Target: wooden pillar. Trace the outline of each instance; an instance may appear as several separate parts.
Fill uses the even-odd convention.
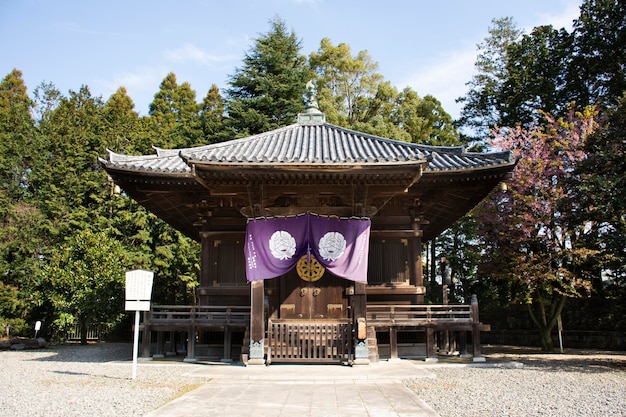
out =
[[[250,326],[250,334],[249,365],[260,365],[265,364],[264,355],[265,322],[264,311],[264,281],[262,280],[251,282],[251,303]]]
[[[163,331],[157,331],[156,352],[153,356],[155,358],[160,358],[164,357],[164,338]]]
[[[176,355],[178,351],[177,340],[177,335],[176,331],[170,331],[169,334],[169,350],[166,354]]]
[[[471,305],[472,327],[473,354],[473,362],[485,362],[486,360],[482,355],[481,351],[480,338],[480,330],[481,326],[479,316],[479,309],[477,297],[474,293],[471,298]]]
[[[409,243],[410,257],[411,266],[410,271],[411,275],[410,280],[410,284],[417,287],[423,286],[424,282],[422,266],[421,245],[421,238],[419,237],[411,238]],[[418,304],[424,304],[423,295],[415,295],[411,303]]]
[[[232,354],[231,350],[232,342],[232,329],[228,326],[227,325],[224,329],[224,351],[223,356],[221,360],[221,362],[232,362]]]
[[[355,354],[353,363],[356,365],[363,364],[370,364],[367,337],[367,325],[366,321],[367,311],[366,288],[366,284],[361,282],[355,282],[355,286],[352,309],[353,315],[353,325],[356,326],[355,332],[356,336],[354,341],[355,345],[354,348]]]
[[[466,330],[462,330],[458,332],[459,338],[459,343],[460,357],[463,358],[468,358],[472,356],[468,354],[467,343],[468,332]]]
[[[390,352],[390,359],[398,359],[398,353],[397,332],[397,327],[393,326],[390,326],[389,330]]]
[[[210,244],[209,235],[208,231],[205,230],[200,232],[201,250],[200,264],[200,268],[199,287],[201,288],[211,286],[210,275]],[[209,301],[207,296],[200,296],[199,305],[208,305]]]
[[[423,287],[424,283],[422,257],[421,239],[423,232],[421,226],[423,222],[419,216],[413,219],[412,228],[415,236],[409,240],[409,245],[411,266],[410,271],[411,275],[410,280],[411,285],[419,287]],[[424,300],[424,295],[414,295],[412,302],[416,304],[423,304]]]
[[[435,362],[439,360],[435,351],[435,330],[430,326],[426,326],[426,362]]]
[[[191,322],[188,328],[187,353],[184,362],[196,362],[195,350],[196,342],[196,334],[197,330],[195,324],[195,317],[196,313],[195,308],[192,307],[190,317],[191,315]]]
[[[143,326],[140,326],[140,330],[142,330],[141,341],[142,346],[142,350],[141,357],[148,358],[151,356],[151,330],[150,326],[151,312],[146,310],[143,314],[144,314]]]

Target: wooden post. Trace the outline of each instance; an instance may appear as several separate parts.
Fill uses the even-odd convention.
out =
[[[232,340],[232,330],[229,326],[225,326],[224,331],[224,351],[223,356],[221,360],[221,362],[232,362],[231,352]]]
[[[190,325],[188,329],[187,354],[183,362],[196,362],[195,352],[196,338],[196,332],[195,319],[196,313],[195,308],[191,308],[191,321]]]
[[[150,326],[151,312],[146,310],[144,313],[144,321],[143,328],[139,327],[142,331],[142,350],[141,357],[148,358],[151,356],[151,330]]]
[[[264,355],[265,322],[264,311],[264,280],[251,282],[251,303],[250,326],[250,347],[248,365],[261,365],[265,364]]]
[[[426,326],[426,357],[425,362],[435,362],[439,360],[435,351],[435,339],[434,341],[435,334],[434,329],[430,326]]]
[[[156,351],[155,355],[152,356],[155,358],[160,358],[164,357],[164,338],[163,331],[157,331]]]
[[[479,309],[477,297],[474,293],[471,298],[471,305],[472,327],[473,353],[473,362],[484,362],[487,360],[481,355],[480,334],[480,328]]]
[[[200,232],[201,248],[200,271],[199,287],[201,288],[211,286],[210,277],[210,243],[208,230]],[[210,304],[207,296],[200,296],[199,305],[208,305]]]
[[[397,327],[393,326],[390,326],[389,330],[390,354],[390,359],[398,359],[398,353],[397,332]]]
[[[369,357],[367,336],[365,330],[365,338],[359,338],[362,328],[367,326],[366,320],[367,312],[366,289],[366,284],[361,282],[355,282],[355,293],[353,297],[353,304],[352,308],[353,316],[353,323],[356,327],[356,333],[354,350],[355,350],[354,364],[370,364]]]
[[[424,280],[422,267],[421,240],[420,236],[410,239],[409,245],[411,267],[410,270],[411,275],[410,280],[410,284],[419,287],[424,285]],[[423,301],[424,295],[415,295],[411,301],[412,303],[419,304],[423,304],[424,300]]]
[[[169,351],[165,355],[169,354],[173,355],[177,354],[178,350],[177,349],[177,335],[175,331],[171,330],[169,333]]]

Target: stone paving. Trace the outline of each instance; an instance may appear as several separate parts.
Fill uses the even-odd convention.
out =
[[[217,416],[224,417],[244,417],[248,416],[263,417],[293,416],[302,417],[350,417],[354,416],[397,417],[438,417],[435,412],[402,383],[403,379],[434,378],[431,372],[408,361],[398,360],[362,366],[302,365],[243,366],[212,363],[196,368],[188,375],[210,378],[209,382],[145,416],[148,417]]]

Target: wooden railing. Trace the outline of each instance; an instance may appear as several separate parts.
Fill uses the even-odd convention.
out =
[[[417,326],[438,324],[465,323],[470,324],[477,323],[478,321],[472,305],[367,305],[367,323],[371,326]]]
[[[337,363],[349,361],[352,348],[352,329],[350,320],[313,321],[305,320],[286,320],[270,319],[268,323],[268,340],[267,365],[273,362],[322,363],[320,362]]]
[[[148,320],[148,325],[194,325],[202,327],[220,326],[247,327],[250,322],[250,306],[191,306],[169,305],[152,306]]]

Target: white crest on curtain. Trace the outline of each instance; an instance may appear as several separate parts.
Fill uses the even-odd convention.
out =
[[[346,239],[341,233],[337,232],[327,232],[320,240],[318,246],[320,255],[326,260],[333,261],[339,258],[344,252],[346,248]]]
[[[289,232],[285,231],[275,231],[272,235],[269,241],[269,246],[271,253],[274,257],[278,259],[283,260],[289,259],[293,257],[296,251],[296,243],[295,239]]]

